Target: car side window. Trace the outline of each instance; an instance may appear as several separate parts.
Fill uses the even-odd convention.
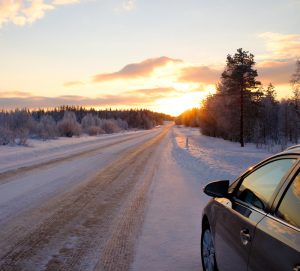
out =
[[[284,195],[282,200],[276,213],[276,216],[287,222],[292,225],[297,227],[300,228],[300,172],[298,172],[293,181]]]
[[[285,174],[289,171],[296,159],[290,158],[280,159],[272,161],[262,166],[255,170],[244,178],[237,192],[236,196],[237,198],[262,210],[264,210],[267,204],[275,191],[276,188]]]

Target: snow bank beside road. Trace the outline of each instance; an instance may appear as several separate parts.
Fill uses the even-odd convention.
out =
[[[184,155],[181,153],[176,153],[178,160],[186,166],[190,163],[198,168],[200,165],[201,172],[208,170],[212,175],[210,179],[218,178],[219,179],[234,179],[248,168],[271,155],[265,150],[256,148],[254,144],[246,144],[246,147],[241,148],[239,143],[227,141],[219,138],[214,138],[206,136],[200,134],[199,129],[182,127],[174,128],[175,145],[180,149],[185,151],[185,159],[181,159],[177,156]],[[186,143],[188,137],[188,146]]]
[[[97,136],[85,136],[68,138],[62,137],[56,138],[58,139],[44,141],[40,140],[28,140],[27,146],[0,146],[0,172],[6,171],[8,170],[43,162],[51,159],[55,159],[66,155],[70,155],[73,153],[79,152],[97,145],[108,140],[112,140],[133,134],[146,133],[150,131],[131,131],[113,134],[105,134]]]
[[[244,148],[240,148],[238,144],[201,135],[198,129],[174,127],[167,138],[160,162],[160,166],[157,170],[143,229],[136,248],[136,256],[131,270],[136,271],[142,270],[147,271],[157,270],[164,271],[180,271],[184,270],[195,271],[201,271],[200,244],[202,211],[209,198],[202,191],[203,186],[208,182],[217,179],[234,179],[247,168],[270,155],[262,150],[257,150],[254,146],[248,145]],[[186,137],[188,137],[188,145],[186,146]]]

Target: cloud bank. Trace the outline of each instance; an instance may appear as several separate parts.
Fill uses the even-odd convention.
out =
[[[140,106],[149,105],[159,99],[170,97],[170,95],[174,96],[178,91],[172,88],[155,88],[151,89],[139,89],[127,91],[120,94],[108,95],[103,95],[100,97],[92,98],[83,96],[71,95],[67,95],[56,97],[33,96],[25,92],[0,92],[0,109],[30,108],[30,109],[39,108],[51,108],[62,105],[87,106],[95,107],[116,106],[130,106],[135,107]]]

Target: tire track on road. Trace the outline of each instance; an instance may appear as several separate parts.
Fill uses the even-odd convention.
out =
[[[23,166],[16,169],[14,169],[6,171],[0,173],[0,185],[9,182],[12,177],[17,177],[17,176],[32,172],[33,171],[39,169],[47,168],[48,166],[52,166],[57,164],[66,162],[88,156],[91,156],[95,154],[98,154],[100,150],[104,150],[114,145],[116,145],[124,143],[128,141],[132,140],[145,136],[145,134],[140,134],[138,135],[133,135],[128,137],[128,138],[116,141],[108,144],[106,143],[102,144],[99,146],[87,149],[87,150],[76,152],[78,153],[72,153],[62,157],[56,158],[43,162],[27,166]]]
[[[10,234],[0,234],[3,250],[0,256],[0,270],[93,270],[96,265],[99,270],[127,270],[133,256],[134,238],[141,224],[147,192],[151,183],[155,168],[153,154],[159,143],[169,131],[169,126],[159,134],[145,143],[125,151],[111,164],[106,167],[87,183],[74,189],[63,196],[47,202],[39,208],[25,215],[32,221],[42,221],[30,230],[23,223],[25,217],[20,217],[14,225],[10,225]],[[148,165],[147,174],[143,174]],[[97,259],[101,256],[101,262]],[[41,217],[45,217],[44,221]]]

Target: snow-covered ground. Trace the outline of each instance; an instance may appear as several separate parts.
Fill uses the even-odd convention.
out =
[[[55,139],[45,141],[33,139],[29,139],[26,146],[21,146],[17,145],[11,146],[0,146],[0,172],[6,171],[8,170],[31,165],[62,157],[97,147],[101,144],[107,144],[119,138],[125,138],[131,135],[135,135],[149,133],[149,131],[138,130],[140,131],[129,131],[113,134],[105,134],[97,136],[90,136],[84,135],[80,137],[74,137],[70,138],[62,137]]]
[[[119,232],[131,232],[131,225],[140,225],[137,213],[143,216],[144,205],[141,199],[146,198],[148,185],[152,179],[152,172],[156,167],[151,161],[158,161],[153,156],[153,151],[162,135],[168,132],[167,128],[162,128],[97,138],[81,139],[64,139],[46,142],[28,148],[14,147],[15,153],[11,152],[11,156],[21,153],[23,158],[18,159],[18,164],[6,163],[12,170],[0,171],[0,270],[95,270],[96,264],[120,264],[120,261],[130,264],[130,260],[117,253],[125,251],[127,256],[134,243],[135,238],[129,237],[122,242],[123,246],[119,246]],[[40,156],[30,157],[34,152],[38,152]],[[10,149],[3,146],[4,152],[9,153]],[[119,262],[114,261],[116,253],[119,258]],[[136,186],[139,193],[135,196]],[[26,157],[30,159],[30,164],[26,161]],[[69,144],[65,145],[61,141]]]
[[[202,191],[203,186],[208,182],[218,179],[228,179],[233,180],[250,166],[271,155],[270,153],[257,149],[252,145],[248,145],[244,148],[239,147],[239,144],[200,135],[199,129],[174,127],[169,135],[169,139],[166,143],[166,148],[162,156],[161,162],[156,174],[150,197],[150,202],[141,235],[136,248],[136,257],[131,269],[135,271],[142,270],[146,271],[155,270],[165,271],[169,270],[176,271],[182,270],[197,271],[201,270],[200,250],[201,216],[202,210],[209,199]]]
[[[202,191],[203,186],[210,181],[218,179],[226,179],[233,180],[249,167],[270,155],[267,151],[256,149],[254,145],[247,144],[245,148],[240,148],[239,144],[201,135],[198,129],[178,127],[167,125],[152,130],[133,132],[95,137],[62,138],[45,142],[34,140],[29,142],[29,147],[11,146],[0,146],[0,269],[7,264],[13,264],[17,269],[32,270],[41,270],[46,266],[57,266],[71,270],[93,270],[103,264],[111,267],[128,265],[134,257],[130,269],[134,271],[201,270],[200,250],[201,216],[203,208],[209,199]]]

